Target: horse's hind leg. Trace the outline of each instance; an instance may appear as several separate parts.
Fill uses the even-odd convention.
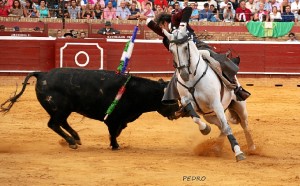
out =
[[[248,115],[246,107],[246,102],[242,101],[232,101],[230,105],[229,104],[229,109],[236,113],[238,115],[240,122],[241,125],[244,131],[245,136],[247,143],[248,149],[251,151],[255,150],[256,148],[254,144],[253,139],[248,127]]]
[[[226,135],[231,145],[231,147],[234,153],[235,153],[236,159],[238,161],[244,160],[245,158],[244,154],[241,150],[239,145],[236,139],[232,133],[232,131],[230,127],[227,122],[227,120],[225,114],[223,110],[223,108],[220,102],[215,102],[213,106],[214,108],[214,110],[220,122],[221,127],[220,125],[221,133],[224,135]]]

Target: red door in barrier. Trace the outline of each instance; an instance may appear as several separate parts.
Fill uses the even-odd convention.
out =
[[[69,40],[64,39],[56,43],[56,67],[73,67],[80,68],[91,69],[95,70],[104,69],[104,48],[102,47],[104,43],[98,42],[94,40],[92,41],[82,42],[82,40],[79,40],[81,41],[77,43],[75,39]]]

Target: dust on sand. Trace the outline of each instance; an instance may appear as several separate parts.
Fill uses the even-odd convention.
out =
[[[243,131],[239,125],[231,125],[233,132],[246,156],[246,160],[237,163],[227,138],[220,140],[218,127],[212,126],[212,133],[204,137],[189,117],[174,121],[170,121],[155,113],[147,113],[131,124],[124,130],[118,139],[122,149],[116,151],[110,151],[107,127],[103,123],[85,118],[76,114],[72,114],[68,121],[75,130],[79,132],[83,144],[77,150],[73,150],[56,134],[47,127],[49,117],[36,100],[34,86],[30,84],[25,92],[9,113],[0,117],[0,135],[1,139],[0,150],[0,185],[125,185],[215,185],[300,185],[300,134],[300,88],[296,86],[299,80],[283,79],[246,79],[241,79],[242,84],[253,83],[253,87],[244,87],[251,92],[252,96],[248,99],[249,123],[257,150],[248,153]],[[15,83],[7,84],[1,83],[0,88],[0,103],[4,102],[15,89]],[[188,176],[201,177],[205,176],[206,180],[186,180]],[[283,87],[275,87],[274,83],[283,83]]]

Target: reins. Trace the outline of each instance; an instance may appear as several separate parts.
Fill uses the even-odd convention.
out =
[[[176,45],[177,55],[179,66],[174,62],[174,66],[179,72],[180,74],[180,70],[184,68],[187,68],[189,74],[192,74],[190,68],[191,61],[190,48],[189,41],[187,45],[188,55],[188,65],[180,65],[180,63],[178,47],[177,45],[180,45],[189,40],[191,38],[188,36],[186,36],[181,39],[172,40],[170,43],[174,43]],[[195,98],[195,87],[206,74],[208,69],[208,65],[206,62],[206,67],[202,74],[196,81],[193,86],[189,87],[187,86],[183,83],[178,80],[178,78],[176,78],[176,81],[182,86],[188,90],[192,96],[193,99],[196,104],[198,110],[203,114],[209,114],[214,112],[205,113],[203,112]],[[201,55],[200,54],[196,65],[193,74],[195,77],[197,74],[197,70],[200,63],[201,57]]]

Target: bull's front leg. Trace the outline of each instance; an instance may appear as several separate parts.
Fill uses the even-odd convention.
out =
[[[120,134],[122,130],[122,129],[126,127],[126,124],[124,125],[121,124],[113,125],[108,124],[108,127],[110,135],[110,145],[112,148],[112,150],[117,150],[119,149],[119,145],[117,141],[117,138]]]
[[[110,135],[110,145],[112,148],[112,150],[118,150],[119,149],[119,145],[117,141],[116,136],[114,136]]]

